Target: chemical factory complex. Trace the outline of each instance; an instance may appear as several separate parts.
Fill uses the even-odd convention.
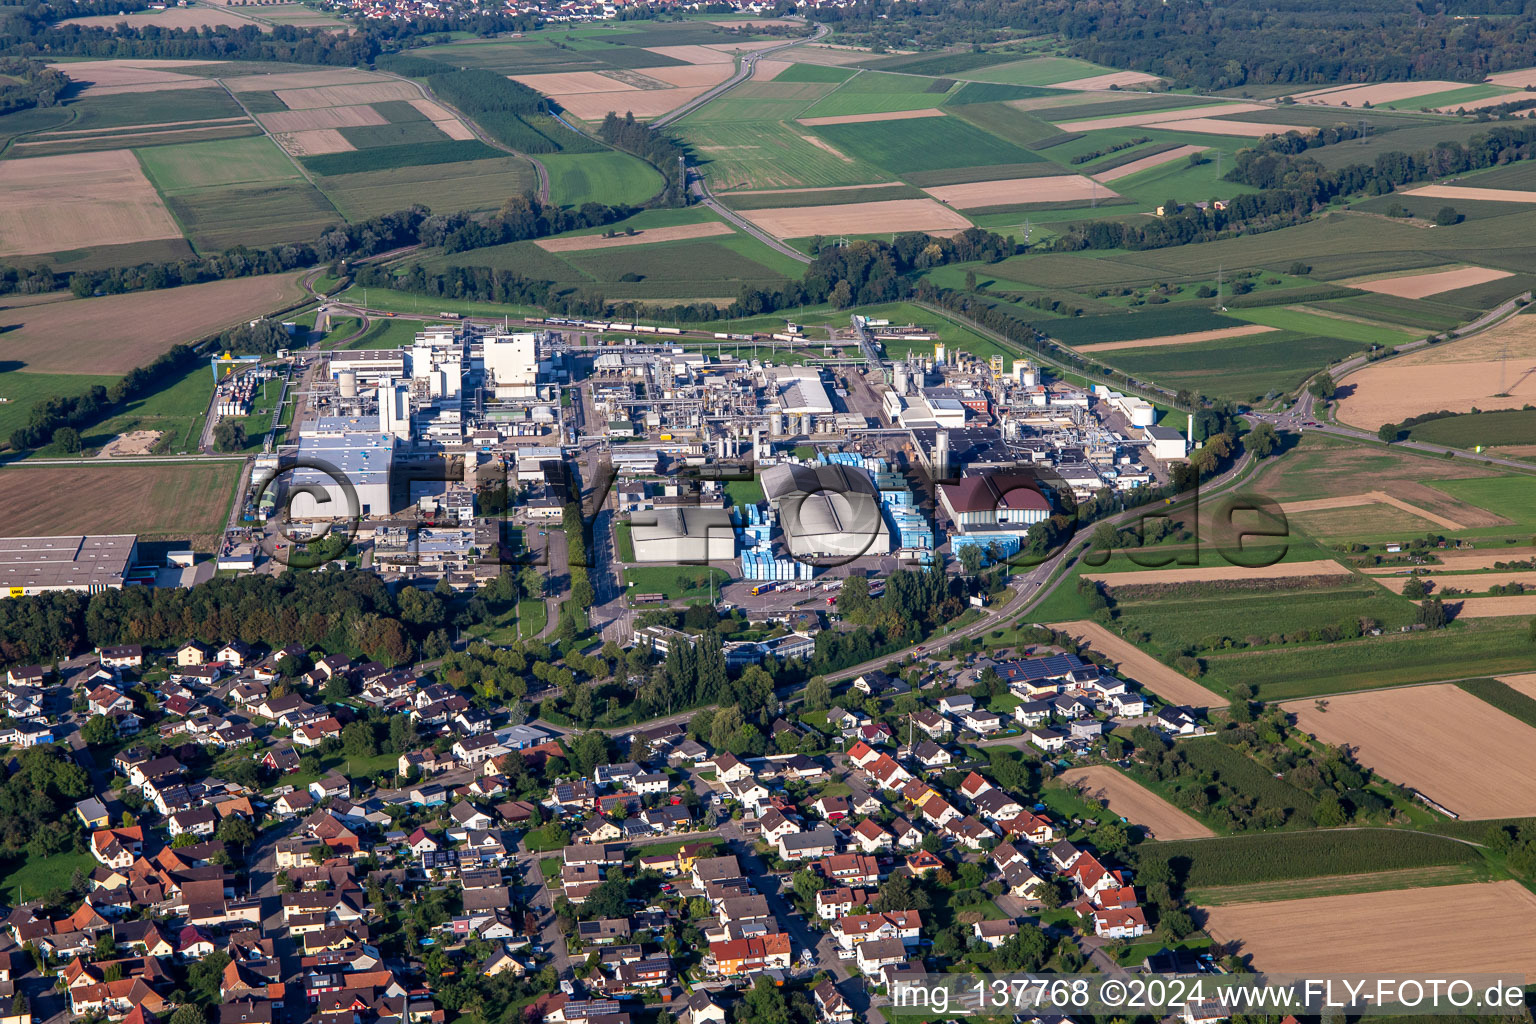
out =
[[[1187,456],[1186,434],[1157,423],[1158,409],[1140,398],[1054,379],[1031,362],[950,351],[925,328],[855,317],[829,341],[811,341],[793,323],[773,336],[685,336],[679,329],[562,321],[494,325],[464,321],[425,325],[408,348],[286,353],[298,410],[288,439],[257,457],[218,560],[219,568],[281,568],[284,538],[301,543],[343,525],[370,554],[357,562],[397,582],[468,589],[499,571],[490,554],[533,553],[572,500],[611,513],[614,544],[599,546],[618,566],[711,565],[727,571],[731,595],[760,600],[778,589],[835,588],[850,572],[876,575],[897,565],[960,564],[966,548],[977,548],[982,565],[1018,552],[1030,527],[1077,500],[1168,480],[1168,463]],[[109,577],[57,554],[71,544],[88,559],[91,537],[53,547],[46,568],[10,570],[27,589],[117,586],[134,571],[126,564]],[[220,414],[237,416],[272,366],[228,368],[220,386]],[[628,579],[626,602],[637,606],[667,599]],[[906,358],[887,358],[886,346],[899,344]]]

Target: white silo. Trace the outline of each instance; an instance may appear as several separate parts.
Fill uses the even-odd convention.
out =
[[[341,372],[338,379],[340,396],[344,398],[357,398],[357,371],[348,369]]]

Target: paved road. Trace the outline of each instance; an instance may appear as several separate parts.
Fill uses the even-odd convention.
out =
[[[665,127],[683,118],[688,114],[751,78],[757,61],[804,43],[821,39],[831,31],[827,25],[818,24],[814,33],[810,37],[790,39],[781,45],[744,54],[735,74],[729,79],[701,94],[682,106],[651,122],[651,127],[657,129]]]

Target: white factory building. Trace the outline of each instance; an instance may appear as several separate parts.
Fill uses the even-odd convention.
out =
[[[769,467],[761,475],[761,484],[770,507],[777,510],[789,553],[797,557],[857,557],[868,554],[882,554],[891,551],[891,539],[882,513],[879,493],[868,471],[855,467],[838,465],[804,466],[783,464]]]
[[[631,537],[636,561],[641,563],[696,564],[712,561],[730,561],[735,555],[734,529],[728,511],[722,508],[683,506],[635,512],[631,520]]]
[[[483,361],[485,373],[498,398],[535,398],[538,375],[537,335],[533,333],[487,335],[482,341]]]
[[[294,520],[322,520],[387,515],[391,512],[390,484],[395,438],[385,432],[348,433],[301,436],[298,455],[299,466],[285,476],[288,499],[287,517]]]

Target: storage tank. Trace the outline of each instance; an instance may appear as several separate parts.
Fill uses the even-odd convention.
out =
[[[357,376],[355,370],[343,370],[339,376],[339,389],[341,397],[348,398],[357,398]]]
[[[934,347],[934,353],[933,360],[936,365],[943,365],[946,359],[945,346],[941,343],[936,343]]]
[[[897,395],[904,396],[909,393],[908,372],[906,361],[896,361],[894,371],[894,388]]]

